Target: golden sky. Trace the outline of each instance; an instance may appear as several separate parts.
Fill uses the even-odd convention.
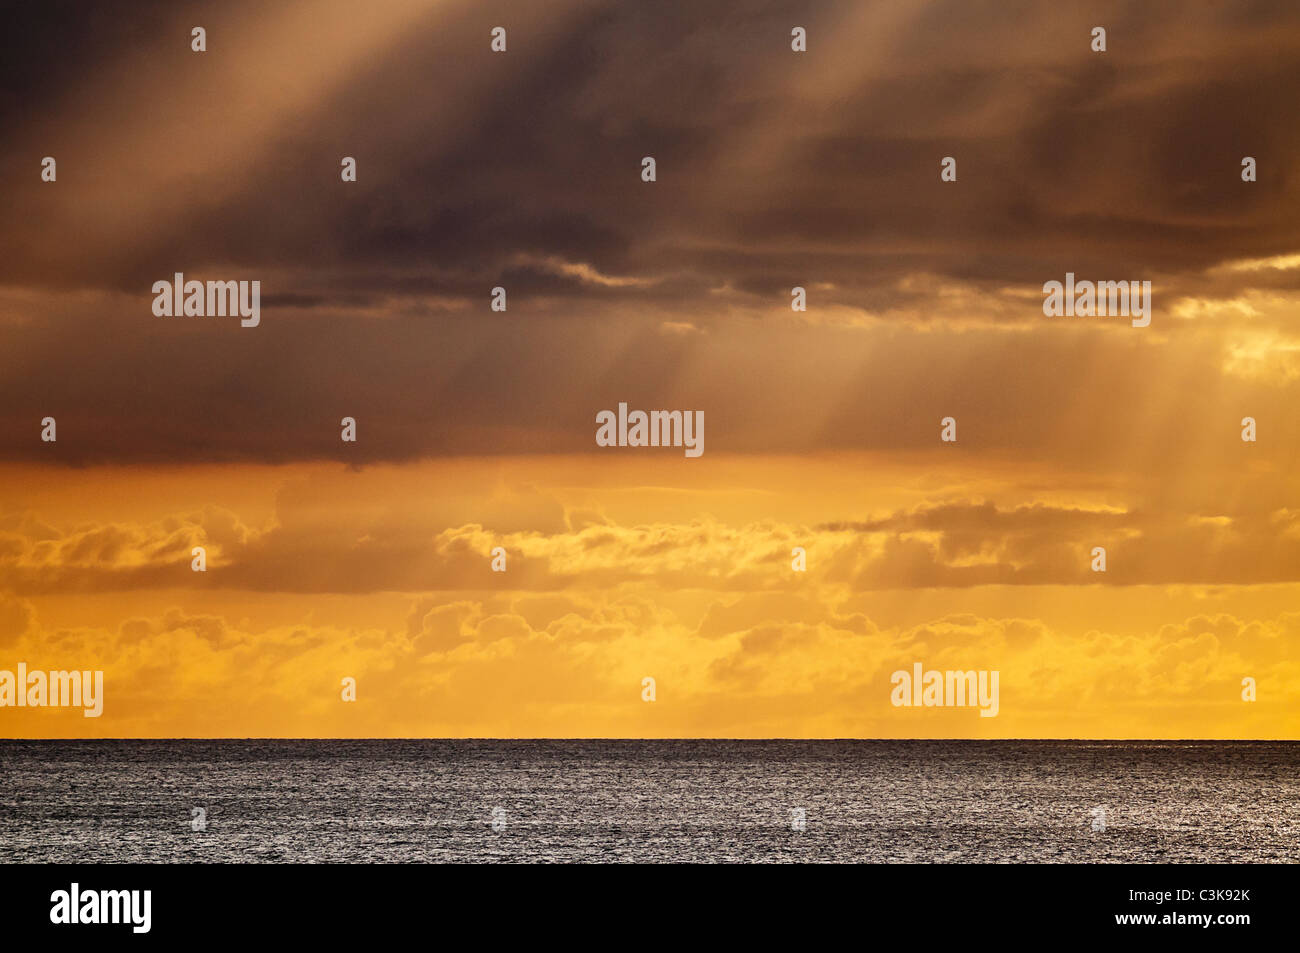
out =
[[[160,4],[130,19],[95,9],[16,12],[24,52],[0,76],[0,652],[0,668],[103,669],[105,712],[0,708],[0,737],[896,737],[1295,738],[1300,731],[1300,240],[1299,13],[1292,4],[1100,4],[1090,12],[953,2],[796,4],[386,3],[358,14],[353,3]],[[912,667],[1000,671],[1000,714],[890,706],[890,673]],[[595,447],[595,413],[618,406],[705,411],[705,452]],[[173,276],[262,281],[262,322],[153,316],[151,284]],[[1069,272],[1091,280],[1151,280],[1154,320],[1044,317],[1041,284]],[[357,157],[358,182],[340,182],[340,157]],[[508,27],[508,53],[488,49],[494,25]],[[808,28],[808,53],[790,52],[793,25]],[[358,443],[339,441],[341,417],[357,418]],[[958,181],[939,181],[940,158],[957,157]],[[939,442],[943,416],[957,418],[958,442]],[[191,547],[207,547],[208,572],[191,572]],[[808,288],[808,312],[790,310],[792,286]],[[193,25],[207,28],[208,52],[189,50]],[[1106,54],[1088,49],[1097,24],[1109,29]],[[642,156],[657,157],[658,181],[640,181]],[[40,441],[42,417],[58,419],[57,443]],[[496,285],[508,288],[508,312],[488,309]],[[58,159],[57,182],[39,180],[45,155]],[[1245,155],[1258,159],[1258,182],[1240,180]],[[340,700],[341,678],[357,679],[357,702]],[[1090,571],[1094,546],[1107,548],[1107,572]],[[791,571],[794,546],[807,549],[807,573]],[[1241,441],[1244,416],[1257,419],[1258,441]],[[490,571],[495,546],[508,551],[506,573]]]

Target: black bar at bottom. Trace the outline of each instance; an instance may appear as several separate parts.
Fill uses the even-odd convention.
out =
[[[923,946],[935,941],[983,943],[1061,937],[1132,937],[1134,941],[1227,944],[1289,935],[1297,871],[1291,866],[1008,865],[747,867],[743,866],[554,867],[543,872],[528,868],[406,865],[10,865],[0,867],[0,910],[6,941],[21,937],[121,945],[189,940],[265,939],[295,942],[352,938],[372,943],[423,937],[456,945],[517,936],[532,943],[548,938],[640,945],[756,935],[764,940],[831,938],[845,933],[873,943],[901,930]],[[70,922],[74,919],[119,920],[115,923]]]

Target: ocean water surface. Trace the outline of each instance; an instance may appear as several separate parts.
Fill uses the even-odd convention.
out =
[[[693,862],[1293,862],[1300,858],[1300,742],[677,741],[227,740],[219,741],[0,741],[0,862]]]

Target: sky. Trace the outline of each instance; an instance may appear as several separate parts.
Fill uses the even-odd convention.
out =
[[[0,737],[438,737],[1295,738],[1300,732],[1300,161],[1300,9],[1291,3],[723,2],[294,2],[85,4],[53,1],[10,14],[15,50],[0,67],[0,669],[103,670],[105,711],[0,707]],[[999,671],[1000,713],[891,705],[891,673],[925,669]],[[180,272],[192,279],[261,281],[261,319],[155,316],[151,286]],[[634,408],[704,411],[704,450],[596,446],[597,412]],[[1151,281],[1153,318],[1045,316],[1044,282]],[[507,52],[490,49],[493,27],[506,27]],[[356,419],[357,441],[340,440],[342,417]],[[956,158],[957,181],[940,180],[943,157]],[[492,288],[507,289],[507,311],[490,309]],[[194,546],[206,548],[207,572],[191,571]],[[341,181],[342,157],[356,159],[356,182]],[[942,418],[956,419],[956,442],[940,440]]]

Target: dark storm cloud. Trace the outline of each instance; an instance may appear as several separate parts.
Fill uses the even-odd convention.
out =
[[[773,293],[814,267],[822,280],[862,289],[913,270],[1000,281],[1035,281],[1054,258],[1101,270],[1135,262],[1164,271],[1199,270],[1229,256],[1261,256],[1289,250],[1298,198],[1292,96],[1300,84],[1300,12],[1291,4],[1115,5],[1084,15],[1044,4],[885,4],[908,14],[891,20],[883,39],[863,33],[859,62],[843,31],[873,22],[859,3],[564,5],[516,30],[504,58],[487,51],[487,26],[512,16],[477,5],[431,6],[421,25],[278,126],[277,135],[219,174],[230,195],[218,205],[203,202],[203,181],[188,180],[166,197],[166,216],[118,238],[127,249],[85,247],[40,229],[39,207],[52,199],[30,171],[74,84],[92,85],[107,58],[158,57],[152,46],[181,47],[174,69],[211,71],[194,110],[223,95],[226,46],[245,43],[255,5],[220,11],[209,54],[189,54],[184,33],[142,26],[147,13],[20,14],[14,23],[30,53],[6,65],[5,102],[26,98],[27,110],[6,109],[5,185],[28,216],[22,241],[6,241],[5,281],[66,286],[79,275],[125,291],[180,260],[302,269],[304,284],[321,265],[371,265],[376,285],[387,292],[392,270],[435,264],[422,292],[465,294],[467,285],[507,275],[520,251],[589,262],[601,271],[650,278],[703,271],[702,281]],[[356,188],[340,189],[337,157],[356,154],[361,172]],[[1236,172],[1245,153],[1261,160],[1261,183],[1244,190]],[[213,11],[196,5],[150,18],[161,23],[197,22]],[[97,157],[64,152],[66,191],[76,192],[79,168]],[[1108,24],[1110,50],[1100,56],[1087,50],[1092,21]],[[788,51],[789,26],[807,25],[811,51],[802,58]],[[938,182],[938,159],[958,156],[959,184],[947,188]],[[639,182],[639,159],[648,153],[660,162],[660,183]],[[152,186],[119,169],[118,181],[96,187],[147,191]],[[149,110],[150,103],[114,102],[110,87],[98,99],[126,112]]]
[[[732,421],[712,446],[733,449],[906,445],[897,423],[920,404],[931,417],[964,391],[963,356],[941,344],[842,364],[839,331],[808,328],[784,350],[720,326],[725,315],[783,308],[795,283],[815,288],[815,300],[909,327],[930,320],[958,287],[971,311],[996,322],[1034,320],[1038,304],[994,301],[1005,286],[1037,287],[1069,270],[1092,278],[1162,276],[1163,286],[1211,296],[1252,288],[1294,289],[1300,270],[1206,276],[1221,261],[1294,253],[1300,191],[1292,97],[1300,84],[1300,10],[1290,3],[1106,5],[953,3],[391,4],[368,13],[345,4],[40,5],[13,11],[0,81],[0,204],[9,211],[0,239],[0,331],[4,342],[0,457],[50,455],[30,439],[35,418],[59,416],[62,460],[283,459],[337,455],[339,417],[365,419],[358,460],[497,450],[589,449],[593,411],[638,396],[659,406],[705,405]],[[179,270],[189,277],[263,280],[264,326],[152,317],[150,284]],[[1063,412],[1053,382],[1130,373],[1142,361],[1123,354],[1112,371],[1013,367],[991,347],[975,350],[1017,386],[1007,392],[1017,440],[1046,439],[1054,420],[1023,403]],[[811,399],[813,422],[783,428],[790,391]],[[1060,341],[1037,341],[1022,352],[1048,362],[1061,353]],[[659,333],[665,321],[708,331],[689,342]],[[918,397],[914,381],[937,363],[950,372]],[[509,315],[487,312],[488,291],[508,287]],[[508,26],[509,53],[489,52],[488,29]],[[209,52],[188,51],[191,24],[209,28]],[[39,158],[58,157],[59,183],[39,182]],[[1092,25],[1108,27],[1108,53],[1087,49]],[[808,28],[809,53],[790,53],[791,26]],[[958,157],[958,183],[939,182],[939,159]],[[1259,159],[1260,182],[1240,182],[1241,156]],[[341,156],[358,158],[359,182],[339,182]],[[639,181],[641,156],[658,159],[659,182]],[[877,423],[861,419],[858,388],[883,415]],[[1200,369],[1215,375],[1217,355],[1197,352]]]

